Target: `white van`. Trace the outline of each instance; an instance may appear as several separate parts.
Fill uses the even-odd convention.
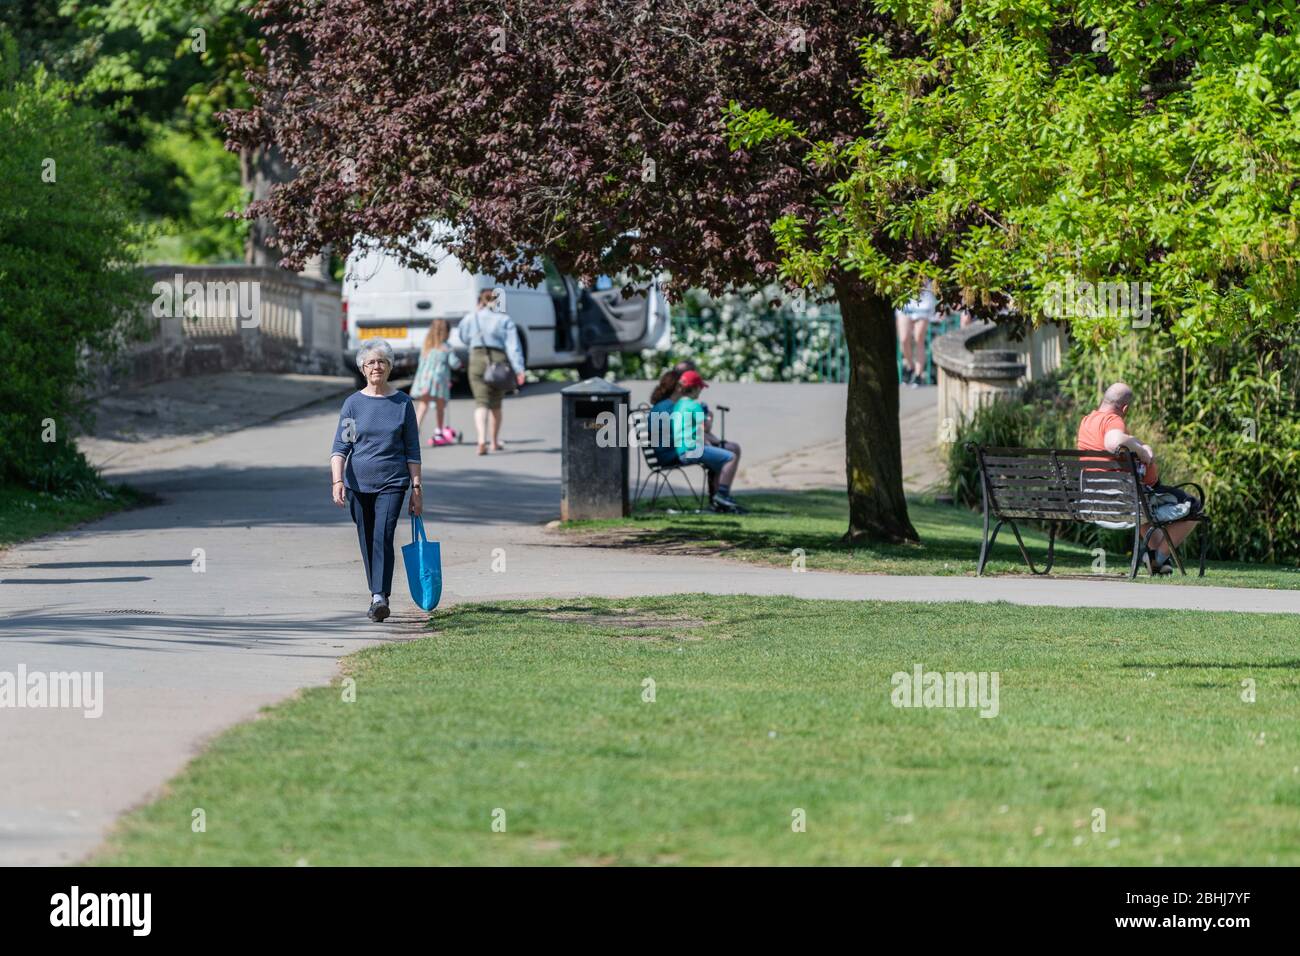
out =
[[[549,260],[543,260],[544,280],[537,288],[514,284],[503,285],[505,310],[518,328],[528,369],[576,367],[584,378],[604,375],[611,351],[667,350],[671,343],[671,324],[668,304],[656,283],[643,293],[624,300],[618,288],[585,289],[572,276],[562,275]],[[393,378],[414,374],[421,347],[432,320],[445,319],[453,327],[474,308],[480,289],[497,287],[491,276],[471,273],[442,246],[430,245],[432,256],[439,266],[433,274],[403,267],[394,255],[374,250],[354,251],[347,261],[343,283],[343,367],[365,385],[355,363],[356,352],[367,338],[385,338],[397,356]]]

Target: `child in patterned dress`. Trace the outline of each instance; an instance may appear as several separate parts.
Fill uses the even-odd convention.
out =
[[[450,395],[450,380],[452,351],[447,342],[449,335],[449,325],[444,319],[433,320],[423,343],[420,362],[410,392],[410,397],[417,402],[417,424],[421,423],[427,412],[430,399],[435,402],[436,427],[433,436],[426,442],[430,446],[440,446],[453,443],[459,439],[459,433],[444,424],[445,407]]]

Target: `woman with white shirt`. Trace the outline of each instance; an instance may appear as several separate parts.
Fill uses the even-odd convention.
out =
[[[465,315],[452,332],[452,344],[469,349],[468,377],[476,408],[474,417],[477,435],[477,454],[487,454],[485,438],[489,415],[491,419],[492,451],[503,450],[499,435],[502,418],[502,402],[506,388],[488,383],[484,378],[490,364],[508,363],[519,387],[524,383],[524,358],[517,328],[508,315],[491,308],[498,295],[495,289],[485,289],[480,292],[476,310]]]

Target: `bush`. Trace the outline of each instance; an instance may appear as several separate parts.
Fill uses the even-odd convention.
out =
[[[35,491],[60,497],[87,498],[112,498],[113,492],[97,471],[71,443],[60,442],[53,444],[50,454],[26,477],[26,484]]]
[[[838,325],[838,314],[834,309],[809,303],[803,313],[795,314],[787,300],[790,296],[777,285],[755,290],[743,290],[714,298],[699,290],[689,290],[675,311],[673,343],[670,351],[611,356],[611,370],[623,377],[656,378],[682,359],[693,359],[704,378],[722,381],[823,381],[829,365],[838,360],[837,351],[845,354]]]
[[[970,421],[961,423],[958,429],[958,440],[949,448],[948,479],[951,492],[957,501],[974,508],[983,506],[976,456],[966,448],[967,443],[990,447],[1074,447],[1076,423],[1070,427],[1073,404],[1060,393],[1060,378],[1053,376],[1028,385],[1020,402],[1001,401],[981,408]]]
[[[1176,347],[1160,333],[1146,340],[1133,338],[1096,353],[1075,345],[1060,373],[1030,389],[1019,403],[1000,402],[978,411],[971,421],[962,423],[950,453],[948,475],[953,496],[973,508],[981,505],[976,460],[963,448],[965,442],[1014,447],[1074,447],[1078,421],[1096,405],[1101,392],[1111,381],[1126,381],[1135,389],[1135,403],[1128,417],[1129,429],[1155,448],[1164,482],[1197,481],[1206,491],[1208,511],[1213,520],[1211,555],[1224,560],[1300,563],[1300,340],[1285,342],[1260,337],[1207,348],[1196,354]],[[1076,540],[1126,549],[1129,536],[1086,526],[1066,526],[1061,533]]]
[[[51,79],[39,66],[26,79],[18,76],[16,44],[0,32],[0,181],[5,187],[0,208],[0,483],[16,481],[58,491],[59,484],[81,485],[87,480],[85,467],[71,440],[75,424],[85,413],[80,388],[86,355],[110,356],[119,346],[147,292],[142,275],[135,268],[138,236],[132,196],[128,193],[129,169],[124,153],[102,144],[99,115],[73,103],[68,87]]]

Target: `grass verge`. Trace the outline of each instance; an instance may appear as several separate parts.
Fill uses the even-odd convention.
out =
[[[28,540],[63,530],[145,502],[145,496],[126,486],[104,486],[101,493],[62,495],[35,491],[22,485],[0,484],[0,550]]]
[[[435,615],[428,638],[371,648],[345,660],[356,702],[342,685],[313,689],[220,737],[169,785],[163,798],[126,816],[94,863],[135,865],[390,864],[920,864],[1220,865],[1300,863],[1300,738],[1295,617],[1244,614],[1053,609],[989,604],[915,604],[689,595],[621,601],[591,599],[461,606]],[[999,714],[987,720],[971,709],[899,709],[891,705],[891,674],[926,670],[999,672]],[[194,809],[205,810],[206,832],[192,832]],[[805,813],[806,832],[794,832],[797,810]],[[1246,680],[1253,682],[1254,703],[1242,700]]]
[[[847,525],[847,499],[841,490],[816,490],[800,492],[744,495],[737,498],[751,513],[739,516],[641,511],[629,518],[567,523],[559,533],[581,537],[595,543],[678,553],[712,553],[751,563],[790,566],[800,548],[807,569],[849,572],[918,575],[975,575],[982,536],[982,517],[963,508],[921,499],[909,500],[909,515],[920,537],[920,545],[885,545],[851,548],[840,540]],[[1139,580],[1147,583],[1300,589],[1300,568],[1208,561],[1205,578],[1195,577],[1194,550],[1185,546],[1184,557],[1191,569],[1186,577],[1177,574],[1154,579],[1141,570]],[[1093,575],[1097,555],[1083,545],[1058,540],[1053,575]],[[1009,527],[1001,529],[985,574],[1028,574]],[[1021,529],[1032,558],[1041,569],[1047,546],[1046,533]],[[1112,551],[1105,554],[1105,573],[1126,578],[1130,559],[1128,552]]]

